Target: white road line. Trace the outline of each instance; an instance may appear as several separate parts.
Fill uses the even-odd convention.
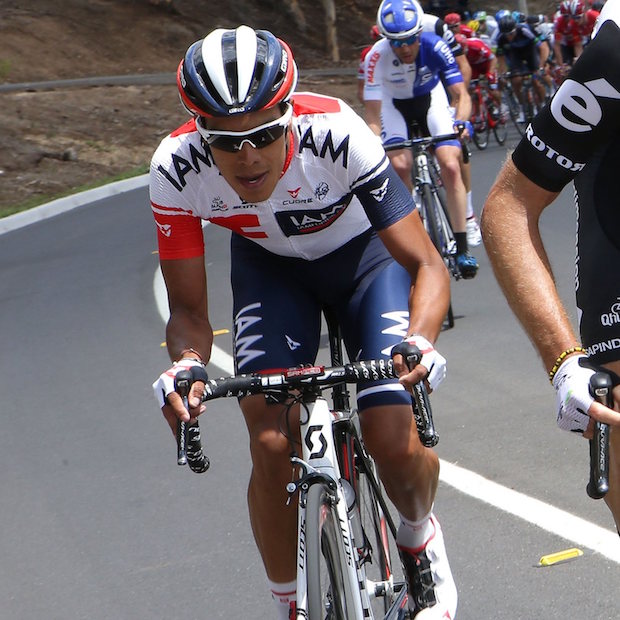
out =
[[[442,460],[440,478],[443,482],[468,495],[524,520],[576,544],[584,546],[603,555],[617,563],[620,563],[620,542],[617,533],[608,530],[546,503],[491,481],[478,474],[446,461]]]
[[[440,480],[444,483],[463,493],[559,536],[574,544],[583,546],[601,554],[616,563],[620,563],[620,542],[617,534],[539,500],[533,498],[489,480],[478,474],[441,459]],[[214,344],[209,364],[216,365],[226,376],[234,374],[234,358]],[[161,272],[157,268],[153,285],[157,306],[164,321],[168,319],[167,297]]]

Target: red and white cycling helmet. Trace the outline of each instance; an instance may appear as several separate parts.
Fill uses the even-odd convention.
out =
[[[579,17],[583,15],[586,11],[585,1],[581,0],[570,0],[570,13],[572,17]]]
[[[565,16],[570,17],[579,17],[584,14],[586,9],[585,4],[582,0],[563,0],[560,5],[560,13]]]
[[[256,30],[242,25],[235,29],[216,29],[203,39],[191,45],[179,65],[177,73],[177,83],[182,103],[191,114],[209,117],[222,117],[270,108],[289,99],[296,85],[298,72],[292,53],[287,44],[266,30]]]

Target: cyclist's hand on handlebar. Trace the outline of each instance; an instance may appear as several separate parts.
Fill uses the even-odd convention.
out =
[[[421,335],[413,334],[402,341],[414,345],[420,350],[422,357],[418,364],[410,372],[403,360],[401,361],[394,358],[395,365],[399,373],[399,381],[409,389],[416,383],[423,380],[427,383],[430,391],[435,390],[446,376],[446,359],[436,351],[431,342]]]
[[[473,127],[470,121],[457,120],[454,124],[456,131],[460,132],[461,136],[460,137],[465,140],[473,138],[474,132]]]
[[[595,401],[589,392],[589,383],[592,376],[598,368],[588,361],[587,355],[575,355],[565,359],[556,372],[552,382],[557,394],[557,423],[560,429],[583,434],[587,437],[591,437],[594,420],[613,425],[620,425],[620,413],[610,409]],[[606,369],[600,367],[602,371],[610,373],[614,379],[614,385],[618,380],[617,376]]]
[[[191,359],[185,359],[174,363],[172,367],[163,373],[153,384],[154,393],[163,414],[176,435],[177,421],[189,422],[195,420],[206,408],[202,403],[201,397],[205,386],[204,380],[199,380],[202,376],[206,377],[202,363]],[[188,397],[189,411],[185,408],[181,397],[175,390],[175,378],[177,373],[182,370],[190,370],[194,378]]]

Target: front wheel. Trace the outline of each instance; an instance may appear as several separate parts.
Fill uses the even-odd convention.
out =
[[[452,233],[449,229],[449,224],[438,195],[433,193],[428,185],[424,184],[421,188],[420,198],[422,203],[421,208],[422,215],[425,227],[435,247],[443,258],[446,265],[452,275],[457,278],[457,271],[454,263],[455,259],[452,246],[454,242],[453,238],[448,238],[446,232]],[[451,300],[446,318],[448,328],[454,327],[454,315]]]
[[[349,564],[352,560],[352,549],[347,553],[335,506],[335,501],[326,487],[321,484],[312,484],[308,490],[306,508],[306,566],[308,605],[308,620],[348,620],[356,618],[354,593],[348,578]]]
[[[522,110],[521,106],[514,93],[511,89],[510,91],[503,93],[503,99],[508,107],[510,117],[514,125],[521,136],[524,135],[525,128],[524,123],[520,121],[520,117]]]
[[[474,99],[474,110],[472,116],[472,122],[474,129],[473,140],[479,150],[484,150],[488,146],[489,126],[487,118],[487,111],[485,106],[478,99]]]
[[[506,141],[507,137],[508,130],[507,123],[506,114],[502,112],[502,106],[500,105],[497,109],[497,119],[493,125],[493,132],[496,140],[499,145],[504,145]]]

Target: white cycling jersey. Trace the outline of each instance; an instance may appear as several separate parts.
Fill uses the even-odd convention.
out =
[[[229,229],[255,242],[274,254],[313,260],[329,254],[371,227],[381,230],[415,208],[409,194],[399,184],[379,140],[357,114],[342,100],[311,93],[296,93],[293,97],[293,114],[291,144],[282,175],[270,199],[256,204],[243,201],[219,173],[210,153],[191,120],[164,139],[153,156],[150,173],[150,199],[157,226],[160,255],[162,259],[188,258],[202,255],[204,251],[201,218]]]
[[[367,55],[364,100],[411,99],[429,94],[442,79],[449,85],[464,81],[453,54],[444,40],[429,32],[423,32],[420,36],[420,44],[418,53],[414,62],[409,64],[402,63],[395,54],[388,40],[384,39],[377,41]]]

